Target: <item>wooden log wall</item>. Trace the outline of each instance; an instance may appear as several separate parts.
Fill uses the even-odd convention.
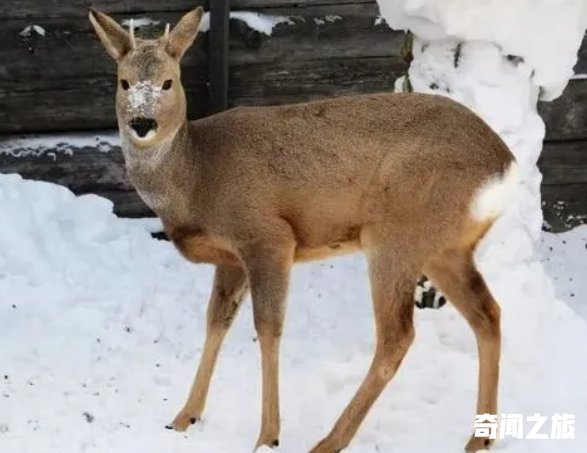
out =
[[[138,36],[154,36],[162,32],[165,23],[175,24],[182,14],[197,5],[207,6],[207,0],[138,1],[102,0],[4,0],[0,6],[0,143],[16,134],[90,132],[99,133],[116,127],[114,107],[115,66],[95,36],[87,18],[89,5],[104,11],[120,20],[145,17],[157,22],[137,29]],[[251,29],[239,20],[230,20],[228,106],[276,104],[356,93],[392,91],[394,82],[406,69],[400,53],[405,34],[392,31],[384,24],[376,25],[378,10],[375,0],[231,0],[231,9],[292,18],[293,23],[277,25],[270,37]],[[541,103],[540,112],[547,126],[547,137],[540,165],[544,175],[542,189],[546,220],[556,232],[587,220],[587,80],[579,79],[571,82],[561,98],[551,103]],[[66,185],[77,193],[94,192],[112,199],[120,215],[139,216],[150,213],[126,181],[120,149],[115,147],[108,153],[100,153],[91,146],[74,149],[72,153],[20,158],[0,153],[0,172],[17,172],[26,177],[52,181]],[[187,90],[190,119],[206,115],[209,106],[208,59],[209,33],[203,33],[186,56],[183,65],[183,80]],[[575,72],[587,74],[587,44],[585,39]],[[45,31],[45,37],[34,33],[27,37],[20,34],[29,25],[40,25]]]

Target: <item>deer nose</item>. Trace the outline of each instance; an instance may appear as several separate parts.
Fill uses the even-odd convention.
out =
[[[139,117],[133,119],[129,122],[129,126],[135,131],[138,136],[142,138],[146,136],[151,130],[155,131],[157,127],[157,123],[154,119]]]

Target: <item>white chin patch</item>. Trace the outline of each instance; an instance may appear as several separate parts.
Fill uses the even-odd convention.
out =
[[[141,138],[131,127],[130,131],[132,135],[134,140],[138,142],[147,141],[151,139],[156,135],[156,131],[153,129],[149,130],[147,134]]]

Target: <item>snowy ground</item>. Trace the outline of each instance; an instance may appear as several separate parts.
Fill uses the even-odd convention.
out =
[[[142,225],[113,217],[110,202],[91,196],[76,198],[61,186],[23,181],[14,176],[0,176],[0,443],[1,453],[161,453],[250,453],[258,433],[260,418],[260,360],[248,301],[229,336],[215,375],[204,424],[182,435],[163,429],[184,402],[203,343],[204,316],[213,268],[187,264],[168,243],[152,239]],[[500,411],[508,413],[552,415],[565,412],[576,415],[576,440],[501,440],[494,450],[506,453],[554,452],[577,453],[587,451],[587,323],[577,313],[587,318],[587,226],[561,236],[544,235],[545,267],[554,276],[560,301],[534,306],[528,296],[542,288],[523,288],[524,274],[512,267],[510,280],[491,286],[497,296],[520,294],[520,304],[503,303],[504,335]],[[295,269],[282,354],[282,453],[304,453],[326,434],[362,380],[371,358],[373,332],[365,265],[360,255],[318,264],[300,265]],[[473,335],[451,306],[438,311],[417,311],[417,339],[397,377],[379,400],[348,451],[356,453],[395,452],[410,453],[461,452],[472,428],[476,394],[476,349]],[[550,432],[550,420],[540,432]]]
[[[558,298],[567,301],[569,306],[587,321],[587,226],[582,226],[565,233],[559,234],[545,234],[542,243],[543,262],[547,272],[553,279]]]

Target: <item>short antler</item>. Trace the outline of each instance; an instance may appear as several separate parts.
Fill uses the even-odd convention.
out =
[[[131,18],[130,20],[129,31],[131,46],[132,49],[136,48],[136,42],[134,30],[134,20]]]

